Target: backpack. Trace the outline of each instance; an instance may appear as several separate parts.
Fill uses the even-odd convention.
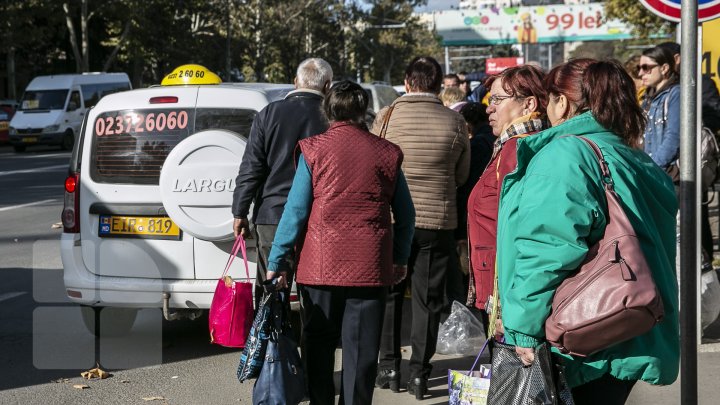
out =
[[[700,148],[701,170],[701,182],[703,190],[711,187],[717,178],[718,172],[718,166],[720,162],[720,151],[714,132],[704,125],[701,130],[701,135],[700,139],[701,143]]]
[[[720,163],[720,150],[715,135],[711,129],[703,125],[700,131],[700,162],[701,164],[700,177],[702,189],[706,190],[711,187],[717,178],[718,172],[718,167]],[[668,98],[664,99],[663,118],[663,122],[667,122]]]

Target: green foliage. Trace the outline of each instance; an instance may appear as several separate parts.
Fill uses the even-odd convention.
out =
[[[292,82],[297,64],[307,57],[322,57],[332,65],[337,78],[380,80],[396,83],[401,81],[406,63],[414,56],[423,54],[442,59],[438,38],[412,16],[412,10],[425,0],[157,0],[109,0],[100,2],[87,0],[25,0],[0,3],[0,79],[7,77],[4,61],[12,57],[16,72],[12,86],[20,90],[32,77],[42,74],[74,72],[79,64],[71,46],[70,35],[63,4],[67,4],[67,15],[74,28],[77,44],[82,40],[81,3],[87,3],[88,70],[124,71],[130,75],[136,88],[159,83],[166,74],[181,64],[199,63],[226,77],[228,54],[230,67],[242,72],[248,81]],[[10,93],[3,82],[0,86],[0,98]]]
[[[675,30],[676,24],[667,21],[657,16],[644,7],[640,1],[636,0],[605,0],[605,14],[608,19],[617,19],[630,25],[633,30],[633,35],[639,38],[649,38],[653,36],[672,34]]]

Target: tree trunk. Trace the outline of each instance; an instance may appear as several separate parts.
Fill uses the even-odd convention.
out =
[[[259,82],[264,82],[264,67],[263,45],[262,41],[263,39],[261,26],[262,20],[261,21],[262,7],[262,0],[258,0],[255,18],[255,27],[256,31],[255,35],[256,47],[255,70],[256,80]]]
[[[89,72],[89,51],[88,28],[88,19],[87,0],[81,0],[81,24],[82,46],[82,72]]]
[[[125,25],[125,26],[116,46],[108,57],[103,67],[103,72],[107,72],[111,67],[113,62],[123,43],[127,37],[130,31],[131,25],[131,20],[128,20]]]
[[[82,57],[78,45],[77,38],[74,26],[69,10],[68,3],[63,3],[63,9],[65,13],[66,21],[67,26],[69,31],[69,38],[75,59],[76,65],[76,72],[80,74],[82,67],[81,63],[82,61]]]
[[[17,100],[16,84],[15,65],[15,48],[11,45],[8,50],[7,57],[7,67],[8,83],[7,81],[8,89],[8,96],[13,100]]]

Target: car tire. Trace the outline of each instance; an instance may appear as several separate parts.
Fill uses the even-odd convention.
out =
[[[131,330],[137,316],[138,309],[132,308],[100,307],[84,306],[80,306],[83,323],[89,332],[98,337],[115,337],[127,335]]]
[[[24,145],[17,145],[13,146],[13,148],[16,153],[22,153],[26,151],[26,146]]]
[[[68,150],[72,150],[72,149],[74,145],[74,136],[73,131],[67,130],[63,136],[61,145],[61,149],[66,151]]]

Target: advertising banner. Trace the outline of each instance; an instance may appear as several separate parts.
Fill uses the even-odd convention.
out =
[[[716,19],[702,24],[702,32],[703,38],[702,51],[703,53],[701,62],[702,74],[708,74],[715,82],[720,89],[720,41],[717,40],[720,38],[720,19]]]
[[[489,75],[497,74],[503,71],[508,68],[518,66],[524,63],[524,57],[507,57],[505,58],[490,58],[486,59],[486,66],[485,73]]]
[[[630,27],[616,20],[605,20],[603,3],[579,5],[555,5],[499,8],[494,6],[475,10],[450,10],[436,11],[433,16],[436,30],[443,39],[443,46],[543,43],[581,41],[631,39]]]

